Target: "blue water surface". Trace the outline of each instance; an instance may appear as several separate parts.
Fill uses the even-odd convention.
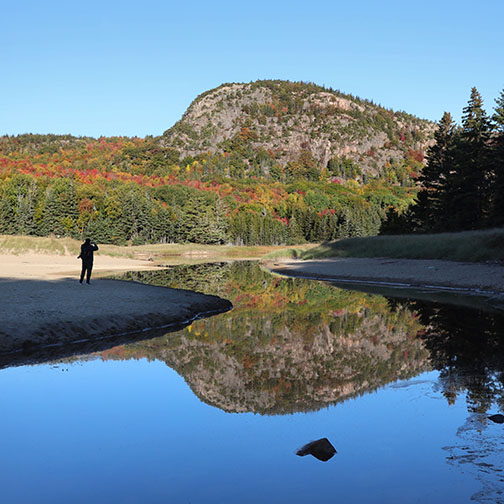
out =
[[[234,310],[196,322],[178,332],[113,348],[104,340],[92,355],[29,353],[30,362],[52,362],[22,366],[22,354],[3,361],[0,371],[0,502],[7,504],[141,504],[305,503],[390,504],[504,503],[504,426],[487,419],[491,414],[504,411],[504,315],[472,309],[466,300],[456,300],[451,304],[392,298],[339,289],[330,284],[299,279],[282,279],[251,263],[218,263],[131,274],[131,279],[164,286],[193,289],[231,299]],[[296,450],[310,441],[326,437],[338,451],[329,461],[297,456]]]
[[[451,465],[444,447],[461,443],[456,433],[468,416],[463,400],[448,408],[445,400],[435,391],[436,372],[425,373],[404,386],[400,383],[317,412],[275,416],[228,413],[200,402],[181,378],[164,363],[141,361],[103,362],[98,360],[71,364],[12,368],[0,371],[2,449],[0,453],[0,477],[3,502],[10,503],[168,503],[255,503],[259,502],[294,503],[322,500],[326,502],[434,503],[465,502],[481,487],[479,482]],[[311,457],[297,457],[294,451],[306,442],[326,436],[339,452],[326,463]]]

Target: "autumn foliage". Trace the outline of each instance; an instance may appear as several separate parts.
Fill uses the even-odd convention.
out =
[[[301,243],[351,236],[363,236],[377,233],[388,209],[403,211],[415,197],[411,175],[418,168],[420,153],[413,152],[402,168],[401,179],[397,180],[398,167],[390,167],[383,178],[358,182],[350,177],[358,175],[358,168],[346,162],[330,165],[342,175],[337,179],[306,151],[302,151],[298,160],[284,167],[273,165],[266,174],[259,169],[261,156],[271,165],[275,152],[259,152],[259,165],[243,161],[247,144],[255,135],[248,127],[243,127],[225,152],[201,154],[193,158],[180,159],[177,150],[162,147],[154,138],[81,138],[51,135],[26,135],[0,137],[0,232],[14,234],[92,236],[98,241],[114,243],[177,242],[259,244]]]

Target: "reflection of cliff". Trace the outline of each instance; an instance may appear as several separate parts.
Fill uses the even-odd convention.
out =
[[[133,279],[157,284],[188,288],[219,294],[231,300],[235,307],[232,311],[211,319],[197,321],[183,331],[119,348],[103,354],[103,358],[135,358],[146,357],[164,361],[183,376],[196,394],[204,401],[227,411],[241,412],[250,411],[269,414],[311,410],[372,390],[398,378],[407,378],[426,369],[428,354],[416,334],[422,328],[411,311],[400,308],[391,310],[385,298],[341,290],[318,282],[274,277],[254,263],[233,263],[173,268],[167,272],[135,273],[130,275]]]

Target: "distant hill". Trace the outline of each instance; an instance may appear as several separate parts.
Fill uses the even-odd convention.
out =
[[[0,234],[53,235],[77,237],[90,236],[102,243],[182,243],[289,244],[327,241],[346,237],[376,235],[388,225],[390,229],[416,200],[426,147],[431,143],[435,125],[402,112],[393,112],[370,102],[312,84],[277,81],[259,81],[247,84],[225,84],[198,97],[178,122],[161,136],[140,138],[104,137],[97,139],[67,135],[33,134],[0,137]]]
[[[262,165],[261,175],[269,175],[270,168],[276,164],[283,166],[311,156],[313,163],[325,168],[330,163],[335,166],[345,159],[352,161],[360,172],[379,177],[386,163],[400,162],[410,151],[418,151],[420,156],[431,143],[436,124],[403,112],[396,112],[356,97],[309,83],[298,83],[274,80],[247,83],[224,84],[197,97],[174,126],[163,133],[161,140],[162,146],[178,150],[182,156],[195,156],[207,151],[232,154],[238,150],[247,163],[258,162]]]

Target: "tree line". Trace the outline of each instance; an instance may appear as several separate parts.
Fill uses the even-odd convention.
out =
[[[407,174],[417,169],[418,161],[411,156],[405,158],[403,170],[406,176],[401,184],[389,173],[386,178],[370,179],[361,184],[351,178],[360,170],[357,164],[345,159],[332,159],[327,168],[320,168],[308,153],[302,153],[299,161],[284,168],[288,176],[263,173],[258,169],[256,174],[243,170],[243,144],[239,142],[228,156],[208,153],[181,160],[177,151],[159,146],[155,138],[81,138],[53,135],[0,136],[0,233],[13,234],[70,236],[76,238],[91,237],[103,243],[231,243],[247,245],[295,244],[377,234],[390,207],[401,214],[414,200],[413,179]]]
[[[233,243],[241,245],[272,244],[290,244],[330,240],[342,237],[373,235],[377,233],[389,206],[406,208],[414,194],[402,187],[389,188],[378,183],[363,188],[317,182],[300,181],[289,185],[278,183],[268,184],[258,181],[226,181],[207,183],[171,180],[157,185],[143,185],[134,181],[110,180],[98,175],[93,182],[84,182],[73,176],[53,177],[16,172],[4,177],[0,186],[0,233],[44,236],[53,235],[79,238],[90,237],[103,243],[125,244],[160,243],[182,243],[187,242],[212,244]]]
[[[440,121],[435,136],[435,144],[427,151],[427,164],[418,180],[421,190],[418,195],[418,202],[403,220],[403,230],[419,232],[441,232],[479,229],[504,225],[504,89],[496,100],[493,114],[489,116],[483,107],[482,97],[476,88],[472,88],[470,98],[467,105],[463,110],[462,122],[461,126],[456,125],[451,115],[446,111]]]

